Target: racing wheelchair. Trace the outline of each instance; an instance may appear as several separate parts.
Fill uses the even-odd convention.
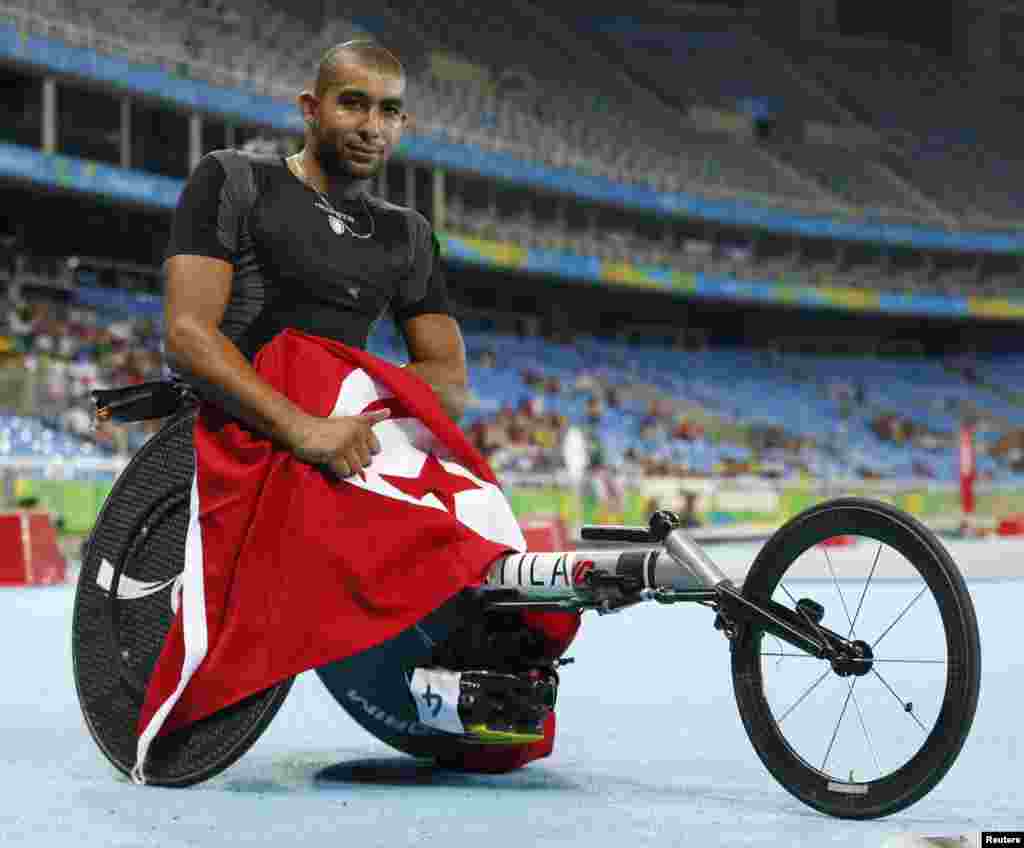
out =
[[[485,609],[505,615],[514,610],[619,613],[643,601],[665,607],[695,603],[713,611],[713,625],[729,645],[734,695],[746,734],[764,765],[785,789],[813,809],[835,817],[868,819],[894,814],[925,796],[952,767],[971,729],[980,688],[980,645],[975,612],[964,579],[943,544],[920,521],[890,505],[862,498],[841,498],[814,505],[783,524],[760,549],[741,583],[731,581],[667,510],[654,513],[648,527],[584,526],[581,538],[595,543],[596,550],[512,555],[496,562],[481,593]],[[165,417],[164,427],[138,452],[117,480],[86,543],[74,606],[72,648],[76,689],[89,732],[107,759],[125,776],[133,770],[136,748],[135,730],[146,686],[175,612],[167,599],[183,566],[193,469],[192,431],[196,413],[195,398],[184,384],[163,382],[94,393],[99,417],[124,422]],[[154,742],[147,767],[148,783],[184,787],[207,779],[229,767],[255,743],[285,701],[292,683],[289,679]]]

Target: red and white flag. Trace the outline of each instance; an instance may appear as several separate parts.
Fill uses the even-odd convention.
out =
[[[382,448],[364,471],[339,482],[208,406],[201,408],[194,430],[196,464],[184,568],[175,618],[153,672],[138,723],[139,738],[134,780],[144,782],[145,756],[154,738],[207,716],[298,673],[349,656],[399,634],[466,586],[483,584],[490,564],[505,553],[526,550],[523,535],[490,467],[443,410],[429,386],[416,375],[365,352],[329,340],[287,330],[261,349],[253,363],[262,377],[309,414],[344,417],[387,407],[392,415],[372,428]]]

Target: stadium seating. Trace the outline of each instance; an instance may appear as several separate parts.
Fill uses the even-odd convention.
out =
[[[98,456],[114,456],[113,450],[43,423],[39,418],[0,414],[0,457],[64,459]]]
[[[242,6],[222,0],[181,0],[169,5],[150,0],[46,0],[42,4],[11,0],[28,11],[21,24],[49,33],[51,20],[75,25],[60,35],[91,47],[156,59],[172,71],[292,98],[326,47],[348,37],[376,37],[396,46],[408,66],[417,131],[619,181],[719,198],[744,197],[753,202],[839,216],[884,217],[994,229],[1021,226],[1020,165],[973,149],[968,159],[948,143],[924,149],[918,139],[949,139],[968,125],[992,140],[1005,136],[1006,109],[994,108],[998,95],[983,81],[902,48],[837,41],[823,45],[766,43],[737,20],[700,19],[681,26],[647,21],[638,28],[609,26],[596,19],[588,31],[565,24],[538,3],[486,8],[460,0],[439,7],[398,0],[386,4],[357,0],[346,3],[347,14],[321,27],[268,0]],[[820,145],[773,146],[710,131],[637,79],[669,79],[685,102],[785,120],[846,126],[867,119],[884,130],[898,130],[899,145],[883,151],[859,149],[852,155]],[[474,72],[451,78],[434,62],[438,49]],[[616,42],[628,59],[616,59],[601,48]],[[572,56],[573,85],[565,85],[566,56]],[[865,105],[852,112],[839,103]],[[531,45],[525,62],[522,44]]]
[[[610,466],[643,472],[709,475],[751,471],[780,476],[930,478],[952,482],[957,474],[956,436],[964,415],[979,419],[979,472],[998,480],[1020,479],[1010,464],[986,451],[1004,433],[1024,427],[1024,362],[1019,355],[950,362],[864,357],[828,357],[725,348],[686,350],[658,343],[636,344],[581,335],[570,343],[500,332],[483,319],[469,316],[462,323],[477,400],[463,425],[499,470],[549,471],[561,468],[560,441],[569,425],[588,431],[593,456]],[[7,363],[0,374],[35,374],[32,405],[12,411],[9,391],[1,391],[0,457],[35,459],[113,456],[138,449],[152,429],[113,428],[119,435],[91,429],[85,389],[160,375],[152,328],[145,322],[76,309],[61,317],[50,304],[33,314],[6,312]],[[397,362],[407,356],[395,326],[384,320],[371,336],[371,351]],[[130,367],[150,369],[133,373],[118,352],[130,347],[151,351]],[[60,332],[71,343],[54,347],[47,339]]]
[[[952,67],[950,62],[932,54],[922,48],[882,41],[851,40],[832,38],[818,41],[795,41],[784,45],[791,60],[820,81],[823,87],[841,93],[845,99],[856,101],[860,112],[871,119],[872,125],[924,137],[938,134],[962,132],[964,128],[992,124],[992,114],[985,114],[991,104],[985,86],[966,69]]]
[[[884,213],[887,218],[902,217],[908,220],[923,221],[936,218],[934,205],[924,202],[893,174],[877,162],[865,156],[863,151],[849,151],[835,145],[803,143],[784,140],[770,146],[771,151],[796,169],[811,176],[823,187],[841,198],[843,202],[859,210],[870,210],[876,213]]]
[[[570,227],[550,218],[538,221],[527,208],[514,216],[504,217],[496,210],[472,204],[461,196],[456,187],[447,194],[444,229],[452,234],[513,243],[530,248],[553,250],[642,265],[649,264],[732,279],[784,282],[809,286],[838,286],[855,289],[944,295],[997,297],[1020,291],[1020,276],[1013,274],[982,276],[973,269],[945,270],[919,268],[886,270],[879,265],[860,264],[842,269],[835,263],[822,262],[801,266],[788,259],[757,258],[750,249],[735,250],[736,246],[681,240],[672,232],[658,241],[634,231],[613,230],[606,227],[590,231]],[[874,178],[880,181],[886,178],[881,172]],[[906,209],[905,216],[915,215]]]
[[[455,0],[452,13],[406,0],[348,2],[345,16],[320,27],[268,0],[253,5],[227,0],[115,0],[41,0],[24,20],[48,32],[48,19],[74,24],[65,35],[95,49],[155,55],[168,69],[287,97],[305,82],[323,49],[353,35],[379,37],[398,48],[409,70],[416,131],[626,183],[838,215],[1001,228],[1020,220],[1022,163],[948,142],[949,102],[963,104],[965,117],[976,88],[939,64],[925,71],[919,59],[882,46],[806,52],[798,67],[752,33],[705,20],[697,32],[604,29],[592,39],[530,2],[494,9]],[[982,417],[982,442],[1024,422],[1015,393],[1024,393],[1020,358],[978,360],[969,371],[921,361],[809,357],[724,349],[684,350],[579,337],[572,345],[475,329],[469,321],[465,336],[477,377],[478,402],[465,425],[501,469],[546,470],[560,466],[556,444],[568,425],[579,425],[591,434],[593,452],[609,464],[703,474],[774,468],[777,475],[956,478],[955,432],[965,414]],[[0,419],[0,457],[107,455],[137,448],[147,432],[130,429],[120,443],[83,425],[89,387],[156,377],[162,369],[154,327],[95,314],[7,321],[19,365],[33,367],[33,406],[21,400]],[[473,206],[453,188],[448,197],[446,230],[540,248],[734,278],[965,295],[1020,291],[1019,274],[812,264],[760,257],[752,246],[695,241],[669,229],[659,241],[616,225],[587,231],[536,218],[529,208],[516,215]],[[867,114],[844,105],[870,103],[877,127],[894,132],[879,146],[854,150],[780,135],[768,141],[710,129],[637,81],[677,76],[681,61],[687,68],[682,93],[694,105],[801,120],[850,125]],[[404,354],[395,331],[384,323],[373,341],[375,351],[397,359]],[[981,472],[1002,479],[1014,476],[1009,466],[982,451]],[[615,63],[601,47],[610,40],[631,53],[630,65]],[[572,56],[573,85],[566,85],[567,54]],[[146,354],[129,363],[126,348]],[[500,345],[501,361],[487,355]]]
[[[692,102],[735,111],[752,108],[762,108],[772,112],[799,115],[805,119],[834,124],[846,123],[848,119],[844,112],[799,74],[781,51],[767,44],[735,18],[696,17],[685,21],[671,18],[659,21],[650,18],[638,20],[622,17],[593,24],[604,37],[612,41],[622,50],[626,60],[642,70],[645,76],[668,81]]]
[[[578,425],[596,434],[597,451],[610,466],[654,469],[669,466],[680,474],[729,474],[729,469],[778,467],[781,477],[804,472],[818,477],[863,476],[955,480],[958,473],[956,439],[962,412],[972,412],[983,420],[978,441],[987,445],[1005,429],[1024,427],[1024,408],[934,362],[856,357],[823,357],[718,348],[693,351],[580,337],[571,345],[501,334],[468,320],[463,323],[479,403],[464,423],[470,433],[483,432],[483,422],[530,430],[531,419],[538,429],[554,426],[545,416],[561,416],[562,426]],[[551,453],[528,439],[487,452],[499,468],[539,471],[552,465]],[[379,355],[400,360],[404,354],[397,332],[382,323],[370,348]],[[1016,479],[1021,476],[983,451],[978,458],[979,473],[999,479]],[[871,424],[884,415],[903,421],[908,436],[883,440]],[[1001,385],[1005,374],[1024,365],[1018,356],[987,365],[994,385]],[[701,436],[673,437],[682,420],[705,422]],[[647,431],[652,396],[662,400],[661,420]],[[601,415],[591,416],[589,399],[594,394],[603,399]],[[501,349],[501,359],[482,363],[480,354]],[[767,435],[775,438],[756,452],[750,443]],[[609,392],[618,395],[614,408],[607,403]],[[1024,386],[1019,376],[1007,385]]]
[[[935,151],[921,144],[904,153],[887,153],[884,158],[892,167],[919,186],[921,190],[972,227],[983,229],[995,227],[1007,228],[1010,223],[1024,219],[1024,193],[1016,189],[1024,173],[1023,164],[989,154],[979,147],[960,147],[953,150],[944,145]]]

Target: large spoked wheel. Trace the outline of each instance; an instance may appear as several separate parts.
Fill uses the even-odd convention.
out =
[[[72,624],[72,651],[75,686],[88,730],[107,759],[121,773],[129,777],[136,760],[137,725],[149,680],[175,615],[172,592],[184,567],[194,461],[192,439],[195,410],[172,420],[139,451],[116,481],[90,536],[77,587]],[[205,780],[228,768],[254,744],[283,704],[293,682],[290,678],[188,726],[155,740],[148,759],[147,780],[151,785],[185,787]]]
[[[768,771],[793,795],[824,814],[845,818],[874,818],[892,814],[916,802],[937,785],[953,764],[969,733],[978,701],[980,681],[980,646],[975,611],[962,576],[942,543],[916,519],[886,504],[857,497],[824,502],[799,514],[778,530],[760,551],[743,584],[744,597],[780,603],[862,646],[862,660],[836,663],[813,657],[754,626],[741,627],[732,646],[732,670],[736,700],[747,734]]]

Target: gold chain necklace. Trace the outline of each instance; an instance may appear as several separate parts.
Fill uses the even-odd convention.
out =
[[[318,196],[318,202],[314,205],[327,215],[332,230],[339,236],[349,234],[358,239],[369,239],[375,234],[375,219],[366,202],[363,193],[359,193],[359,199],[370,222],[370,230],[366,233],[356,232],[352,225],[356,222],[354,217],[335,208],[327,196],[311,183],[307,176],[301,160],[301,153],[289,159],[300,172],[298,176],[304,185],[311,189]]]

